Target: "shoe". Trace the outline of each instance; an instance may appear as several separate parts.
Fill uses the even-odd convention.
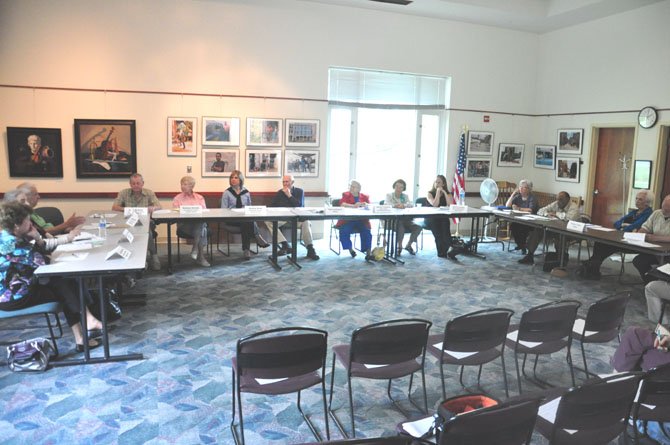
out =
[[[309,258],[313,260],[319,260],[320,258],[319,256],[314,249],[312,245],[308,245],[310,246],[307,246],[307,258]]]
[[[150,257],[149,265],[150,263],[150,268],[154,271],[160,271],[161,269],[161,264],[158,255],[154,254]]]
[[[530,265],[534,264],[534,260],[532,256],[531,255],[527,255],[522,258],[523,259],[518,260],[518,263],[523,264],[530,264]]]
[[[249,249],[245,249],[243,255],[245,260],[250,260],[251,258],[251,251]]]
[[[416,255],[416,253],[410,244],[409,244],[405,247],[405,251],[406,249],[410,255]]]
[[[210,267],[211,265],[205,258],[204,256],[201,256],[197,259],[196,263],[201,266],[204,267]]]
[[[288,243],[286,242],[282,242],[279,249],[277,250],[277,254],[278,256],[282,256],[287,255],[290,251],[290,247]]]
[[[457,259],[457,251],[453,248],[448,251],[447,256],[450,260],[456,261]]]
[[[446,254],[442,253],[438,253],[437,256],[441,258],[446,258],[447,256]]]
[[[89,339],[89,351],[98,347],[102,345],[102,342],[97,340]],[[84,345],[82,344],[76,344],[75,350],[78,354],[84,352]],[[90,342],[94,342],[93,344]]]
[[[198,257],[198,251],[197,247],[194,246],[194,247],[191,251],[190,255],[193,260],[196,261]]]
[[[366,251],[365,260],[367,262],[372,262],[373,258],[372,253],[371,255],[370,251]]]
[[[352,258],[354,258],[358,255],[357,254],[353,248],[351,248],[350,247],[349,252]]]
[[[517,251],[522,249],[523,248],[519,245],[517,245],[511,250],[513,251]]]
[[[255,237],[256,242],[259,248],[266,248],[270,246],[270,244],[265,241],[260,234],[256,234]]]

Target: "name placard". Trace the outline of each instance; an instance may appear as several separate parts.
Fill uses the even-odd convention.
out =
[[[585,231],[586,223],[579,222],[570,220],[567,224],[566,229],[572,231],[579,232],[583,232]]]
[[[630,241],[637,242],[644,242],[645,240],[646,235],[645,233],[633,232],[624,232],[623,237],[623,239]]]
[[[468,206],[466,205],[461,205],[451,204],[449,207],[449,211],[454,212],[467,212],[468,210]]]
[[[193,215],[202,214],[203,210],[202,206],[198,205],[182,205],[179,209],[181,215]]]
[[[134,239],[134,235],[127,229],[124,229],[123,233],[122,231],[122,236],[119,240],[118,243],[126,242],[131,243],[132,243]]]
[[[373,206],[373,213],[391,213],[393,209],[394,208],[390,205],[385,204],[383,205],[377,205]]]
[[[245,214],[248,215],[266,215],[267,213],[267,207],[265,206],[246,206],[245,209]]]
[[[142,222],[140,220],[138,215],[136,214],[132,214],[126,221],[126,223],[129,227],[142,226]]]
[[[107,260],[117,258],[122,258],[126,260],[128,260],[130,257],[132,253],[131,251],[121,246],[118,246],[112,250],[106,255],[105,260]]]
[[[124,210],[124,217],[127,217],[134,214],[139,215],[148,215],[148,208],[146,207],[125,207]]]

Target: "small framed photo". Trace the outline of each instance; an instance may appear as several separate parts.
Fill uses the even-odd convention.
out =
[[[136,120],[81,119],[75,119],[74,130],[76,169],[77,178],[109,178],[128,177],[137,170],[136,139]]]
[[[580,183],[580,168],[581,158],[561,157],[557,156],[556,161],[557,166],[556,171],[555,177],[556,181]]]
[[[318,177],[319,173],[319,150],[291,150],[287,149],[285,152],[285,163],[284,174],[289,174],[295,177]]]
[[[491,160],[475,159],[467,159],[466,172],[465,179],[473,181],[482,181],[490,176]]]
[[[282,150],[246,150],[247,162],[247,166],[246,177],[278,177],[282,176],[281,169],[281,165]]]
[[[202,146],[240,146],[240,118],[218,117],[202,117]]]
[[[282,127],[283,119],[265,118],[247,118],[247,130],[246,146],[270,146],[281,147],[283,139]]]
[[[557,155],[578,156],[582,154],[583,140],[583,129],[559,129],[558,134]]]
[[[63,162],[61,129],[50,128],[7,127],[8,156],[10,177],[63,177]]]
[[[499,145],[499,152],[498,161],[497,165],[501,167],[522,167],[525,145],[523,144],[501,143]]]
[[[538,168],[549,169],[555,169],[555,152],[556,146],[552,145],[534,145],[535,152],[534,163],[534,167]]]
[[[233,170],[239,170],[239,150],[233,149],[202,149],[202,177],[228,177]]]
[[[494,133],[490,132],[476,131],[468,131],[468,150],[467,154],[470,156],[491,156],[493,147],[493,137]]]
[[[195,157],[197,154],[197,118],[187,117],[168,117],[167,126],[167,152],[168,156],[182,156]]]
[[[286,134],[285,145],[288,146],[315,147],[319,147],[320,121],[316,120],[286,119]]]
[[[638,189],[649,189],[651,184],[652,160],[635,160],[634,166],[633,183],[633,188]]]

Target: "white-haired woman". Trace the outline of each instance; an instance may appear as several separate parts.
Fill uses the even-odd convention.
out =
[[[510,207],[514,210],[536,214],[539,208],[538,201],[532,193],[532,182],[522,178],[517,188],[510,196],[506,203],[506,207]],[[526,244],[528,235],[532,229],[530,226],[517,223],[510,224],[510,231],[517,246],[512,250],[521,250],[523,254],[527,254],[527,248]]]
[[[185,222],[177,224],[177,232],[193,239],[193,246],[191,252],[191,258],[201,266],[209,268],[210,264],[206,259],[204,254],[207,244],[207,227],[206,223],[200,222]],[[205,209],[206,205],[204,197],[199,194],[194,192],[195,180],[192,176],[183,176],[180,181],[181,193],[175,196],[173,200],[173,208],[179,208],[185,205],[198,205]]]

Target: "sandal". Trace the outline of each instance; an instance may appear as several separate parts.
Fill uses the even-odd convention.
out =
[[[90,339],[89,342],[89,351],[98,347],[102,345],[102,342],[98,340],[94,339]],[[82,344],[76,344],[75,350],[78,354],[84,352],[84,345]]]

